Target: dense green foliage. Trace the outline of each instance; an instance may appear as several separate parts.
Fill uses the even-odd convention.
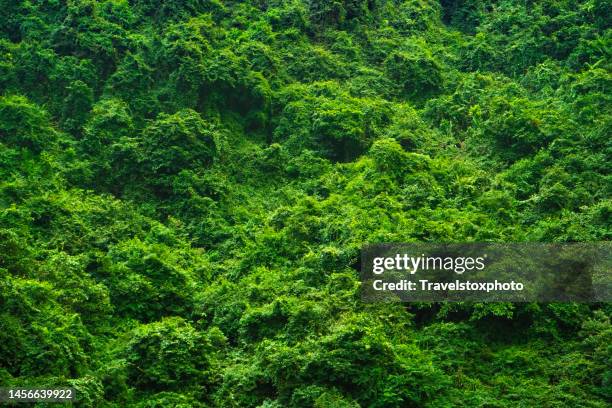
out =
[[[222,1],[218,0],[0,0],[0,385],[73,385],[83,407],[491,407],[605,407],[612,399],[612,333],[610,304],[362,304],[357,273],[360,247],[366,242],[595,241],[611,239],[612,65],[610,61],[612,4],[607,0],[285,0]]]

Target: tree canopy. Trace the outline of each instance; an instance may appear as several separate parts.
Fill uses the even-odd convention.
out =
[[[360,300],[358,275],[360,246],[378,242],[586,242],[611,240],[611,3],[607,0],[287,0],[139,0],[0,1],[0,386],[13,387],[70,385],[76,389],[81,407],[517,407],[606,407],[612,399],[610,304],[466,303],[365,304]]]

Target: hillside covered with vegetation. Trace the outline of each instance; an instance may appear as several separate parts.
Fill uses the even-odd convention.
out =
[[[588,242],[611,240],[612,6],[609,0],[259,0],[237,1],[205,0],[0,0],[0,386],[74,386],[82,407],[540,407],[606,407],[612,400],[612,333],[610,304],[462,303],[368,304],[360,300],[358,275],[360,247],[369,242]]]

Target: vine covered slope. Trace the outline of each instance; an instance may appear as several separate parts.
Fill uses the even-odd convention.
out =
[[[360,247],[367,242],[588,242],[611,240],[611,4],[609,0],[259,0],[237,1],[205,0],[0,0],[0,387],[71,386],[77,390],[81,407],[607,407],[612,398],[610,304],[467,303],[369,304],[360,301],[358,276]]]

